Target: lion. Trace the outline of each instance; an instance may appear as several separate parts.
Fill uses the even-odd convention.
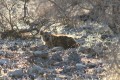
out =
[[[56,47],[60,46],[64,48],[65,49],[78,47],[79,45],[73,38],[66,35],[61,34],[63,35],[56,35],[49,32],[47,32],[41,31],[40,33],[42,40],[44,43],[46,45],[51,48],[52,47]]]

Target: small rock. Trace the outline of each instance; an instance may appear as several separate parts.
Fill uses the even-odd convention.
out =
[[[40,74],[41,76],[47,71],[42,68],[42,67],[35,65],[31,67],[30,67],[27,72],[30,78],[34,79],[38,77]]]
[[[79,54],[78,54],[76,49],[74,48],[70,49],[69,49],[65,51],[65,54],[68,54],[68,61],[72,62],[71,61],[78,63],[81,62],[81,58]]]
[[[9,60],[7,59],[0,59],[0,65],[8,64],[9,62]]]
[[[61,51],[65,49],[62,47],[55,47],[50,50],[50,51],[54,52],[59,51]]]
[[[56,54],[56,51],[54,55],[53,53],[51,60],[58,61],[58,62],[62,61],[62,57],[59,53],[58,51]]]
[[[32,79],[30,80],[45,80],[45,78],[40,76],[36,77],[38,78]]]
[[[14,45],[15,46],[8,47],[8,50],[15,51],[16,51],[18,50],[18,46]]]
[[[56,76],[63,79],[67,78],[67,76],[63,74],[57,74]]]
[[[48,50],[48,47],[46,45],[43,45],[39,46],[31,47],[30,50],[35,51],[41,51]]]
[[[26,48],[30,47],[30,43],[28,43],[26,44],[22,46]]]
[[[101,34],[101,39],[105,40],[105,39],[109,38],[113,38],[113,36],[111,35],[103,34],[102,36]]]
[[[34,66],[29,68],[27,72],[29,75],[33,75],[34,73],[37,74],[42,74],[46,71],[41,67],[36,65]]]
[[[22,50],[25,51],[27,50],[26,47],[22,47]]]
[[[76,53],[71,53],[68,58],[69,61],[73,61],[77,63],[81,61],[81,60],[80,56]]]
[[[86,67],[87,66],[81,63],[77,63],[76,66],[77,69],[80,70],[84,70]]]
[[[99,73],[103,72],[105,70],[101,67],[97,67],[99,68],[95,68],[95,72],[96,74]]]
[[[76,68],[73,66],[64,66],[63,68],[63,72],[66,73],[71,74],[69,75],[73,74],[71,72],[75,71]]]
[[[84,44],[85,43],[84,36],[82,36],[82,38],[76,41],[80,43],[78,44]]]
[[[97,65],[94,63],[89,62],[88,64],[87,62],[87,67],[90,68],[95,68]]]
[[[62,80],[62,79],[57,77],[55,78],[53,79],[55,80]]]
[[[0,50],[0,56],[4,56],[5,54],[5,52]]]
[[[48,52],[46,51],[34,51],[33,54],[34,56],[44,58],[44,59],[48,58]]]
[[[10,72],[8,73],[9,77],[16,78],[21,78],[26,74],[24,74],[22,69],[18,70],[16,70],[12,72]]]
[[[14,58],[14,54],[12,53],[6,53],[5,56],[5,58]]]
[[[21,49],[23,48],[19,48],[17,51],[17,53],[22,54],[24,54],[26,52]]]
[[[31,73],[30,75],[29,73],[29,78],[33,80],[37,77],[39,76],[35,73]]]
[[[95,50],[91,48],[81,47],[79,51],[83,53],[84,54],[88,54],[88,56],[86,57],[90,58],[97,55],[98,54]]]

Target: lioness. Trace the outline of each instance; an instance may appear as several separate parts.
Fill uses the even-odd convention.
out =
[[[46,45],[49,47],[55,47],[60,46],[64,48],[65,49],[70,48],[74,48],[79,46],[79,45],[73,38],[66,35],[56,35],[49,32],[40,31],[42,32],[40,32],[41,36],[41,37],[45,44]]]

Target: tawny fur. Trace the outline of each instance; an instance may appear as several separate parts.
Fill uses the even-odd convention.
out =
[[[51,32],[46,32],[42,31],[40,33],[44,42],[45,42],[45,46],[46,45],[51,48],[51,47],[55,47],[60,46],[66,49],[69,48],[74,48],[80,46],[78,44],[73,38],[66,35],[56,35],[49,33]]]

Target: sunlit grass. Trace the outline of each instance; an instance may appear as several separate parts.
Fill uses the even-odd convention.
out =
[[[120,80],[120,68],[116,68],[118,67],[114,68],[108,68],[107,72],[106,73],[105,77],[103,77],[103,80]]]

